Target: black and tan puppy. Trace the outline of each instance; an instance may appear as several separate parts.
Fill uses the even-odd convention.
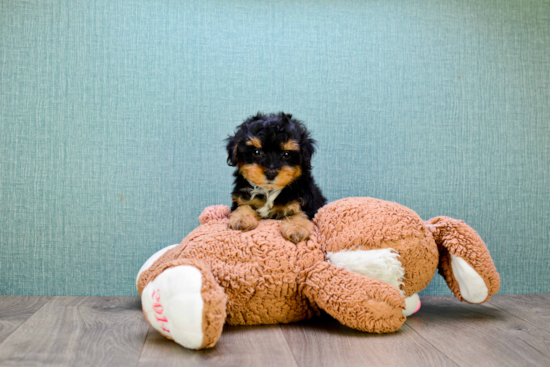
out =
[[[229,228],[245,231],[255,229],[261,218],[281,219],[280,228],[283,236],[295,243],[307,239],[313,230],[313,224],[311,220],[319,208],[327,202],[315,183],[311,173],[311,159],[315,149],[315,144],[304,124],[282,112],[278,114],[258,114],[249,118],[236,128],[236,134],[227,138],[228,165],[237,167],[234,174],[235,178],[232,196],[233,203],[230,216]]]

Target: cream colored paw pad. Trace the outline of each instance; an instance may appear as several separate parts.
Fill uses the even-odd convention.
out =
[[[161,333],[187,348],[194,349],[199,348],[203,342],[203,333],[202,326],[204,301],[201,294],[202,284],[202,274],[197,268],[187,265],[174,267],[166,270],[145,287],[141,297],[143,310],[151,326]]]
[[[483,278],[463,259],[455,255],[451,254],[451,264],[454,276],[458,283],[462,297],[467,301],[473,303],[481,303],[488,297],[488,289]]]

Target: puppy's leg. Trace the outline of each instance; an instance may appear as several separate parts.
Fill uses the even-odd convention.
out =
[[[248,231],[256,228],[259,222],[259,217],[256,211],[249,205],[241,205],[229,215],[229,221],[228,226],[232,229],[244,231]]]
[[[306,214],[302,212],[293,215],[282,220],[280,223],[281,234],[287,239],[295,243],[305,240],[307,240],[314,229],[314,225],[308,218]]]

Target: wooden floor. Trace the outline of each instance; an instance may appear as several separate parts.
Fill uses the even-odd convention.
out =
[[[550,366],[550,294],[538,295],[497,295],[488,303],[481,305],[462,304],[452,297],[436,296],[421,297],[422,307],[397,333],[384,335],[370,335],[346,328],[327,316],[305,322],[283,325],[240,327],[226,326],[220,340],[215,348],[204,351],[187,350],[164,338],[147,324],[141,311],[139,297],[60,297],[0,296],[0,366],[230,366],[454,366]]]

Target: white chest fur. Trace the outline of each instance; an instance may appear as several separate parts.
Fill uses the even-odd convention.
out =
[[[258,195],[262,195],[266,197],[266,201],[264,205],[260,208],[256,210],[261,218],[269,218],[271,210],[274,204],[274,200],[275,200],[282,190],[281,189],[275,190],[268,190],[260,187],[249,181],[250,185],[254,188],[247,190],[251,196],[251,200]]]

